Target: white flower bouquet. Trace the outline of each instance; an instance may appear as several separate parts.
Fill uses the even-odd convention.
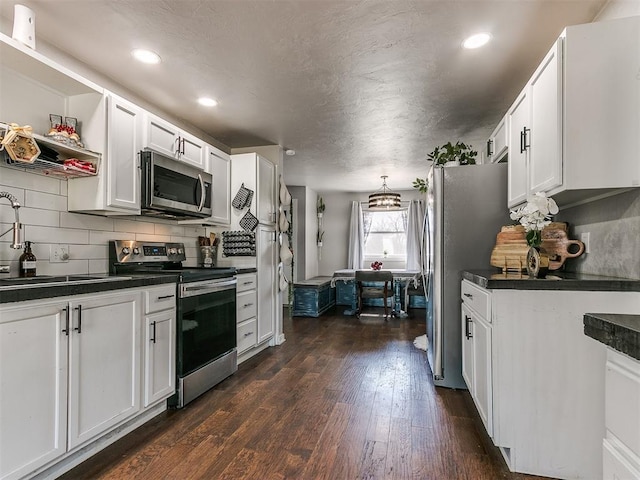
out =
[[[548,198],[544,192],[537,192],[525,205],[510,211],[510,219],[518,221],[525,228],[527,244],[533,247],[539,247],[542,242],[542,229],[547,225],[551,223],[551,217],[560,211],[556,203],[552,198]]]

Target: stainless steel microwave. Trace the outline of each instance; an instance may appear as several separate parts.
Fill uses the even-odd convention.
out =
[[[145,150],[140,153],[142,174],[141,197],[141,209],[143,215],[170,218],[203,218],[210,217],[212,213],[212,175],[180,162],[174,159],[149,150]]]

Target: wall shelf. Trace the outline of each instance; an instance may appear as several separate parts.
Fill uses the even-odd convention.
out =
[[[83,177],[96,176],[99,169],[101,158],[101,154],[71,145],[66,145],[48,138],[42,135],[33,133],[32,135],[40,147],[44,146],[58,153],[58,157],[61,162],[71,159],[76,159],[83,162],[90,162],[93,166],[95,171],[86,170],[73,165],[64,164],[38,158],[32,163],[17,161],[12,160],[7,153],[3,149],[2,154],[3,164],[10,167],[65,179]],[[6,124],[0,122],[0,139],[3,138],[7,128]]]

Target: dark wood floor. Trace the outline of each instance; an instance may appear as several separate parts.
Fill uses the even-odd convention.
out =
[[[339,306],[335,311],[320,318],[285,318],[285,344],[264,351],[241,365],[237,373],[181,410],[166,412],[64,475],[62,479],[438,479],[494,480],[499,479],[535,479],[531,476],[511,474],[484,432],[467,391],[434,388],[424,352],[413,347],[413,338],[424,333],[424,313],[412,310],[412,318],[384,320],[381,316],[344,317]]]

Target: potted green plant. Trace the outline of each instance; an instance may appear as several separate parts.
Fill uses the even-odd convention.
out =
[[[326,207],[321,196],[319,196],[317,202],[317,214],[318,218],[322,218],[324,212]]]
[[[439,165],[444,166],[448,166],[471,165],[476,163],[475,158],[478,152],[472,149],[472,146],[459,141],[454,144],[448,142],[444,145],[435,147],[434,150],[427,155],[427,160],[431,161],[433,166]],[[417,178],[413,183],[413,187],[420,190],[420,192],[425,193],[428,187],[428,183],[426,179]]]

